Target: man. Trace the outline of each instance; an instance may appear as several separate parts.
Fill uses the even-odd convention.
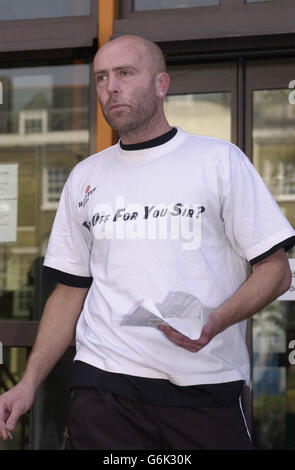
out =
[[[245,340],[245,321],[288,289],[292,280],[285,251],[295,244],[295,234],[246,156],[234,145],[221,140],[190,135],[180,129],[171,128],[165,117],[162,104],[170,83],[162,53],[156,45],[140,37],[124,36],[108,43],[99,50],[93,62],[98,98],[107,121],[120,135],[120,143],[79,163],[72,172],[63,191],[44,262],[46,271],[59,282],[45,307],[34,347],[24,375],[19,384],[0,398],[1,437],[7,439],[7,430],[12,431],[20,415],[30,408],[37,388],[70,344],[76,331],[76,352],[71,383],[72,393],[66,449],[253,449],[239,400],[242,388],[249,380],[249,362]],[[253,274],[247,280],[247,261],[253,265]]]

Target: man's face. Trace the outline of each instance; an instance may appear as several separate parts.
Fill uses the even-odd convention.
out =
[[[104,115],[108,123],[121,135],[134,131],[143,130],[151,121],[156,114],[158,106],[158,98],[156,90],[155,75],[151,70],[151,61],[143,46],[131,40],[116,40],[107,44],[104,48],[99,51],[94,60],[94,71],[98,98]]]

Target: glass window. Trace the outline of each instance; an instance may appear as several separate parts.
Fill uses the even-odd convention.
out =
[[[177,95],[173,95],[165,97],[164,107],[165,113],[168,121],[171,126],[175,125],[180,127],[187,132],[221,138],[230,141],[231,139],[231,92],[221,92],[219,93],[201,93]]]
[[[216,6],[220,5],[220,0],[184,0],[186,1],[178,0],[133,0],[133,10],[136,11],[159,10],[164,9],[189,8],[193,7]]]
[[[295,106],[289,103],[289,99],[290,89],[278,89],[274,90],[257,90],[253,92],[253,104],[254,108],[253,121],[253,162],[254,164],[290,222],[295,228]]]
[[[69,169],[61,167],[45,167],[43,170],[43,180],[42,184],[43,188],[43,200],[42,209],[57,209],[60,196],[63,187],[69,174]]]
[[[290,290],[253,317],[253,400],[254,432],[257,448],[270,450],[283,449],[295,450],[295,376],[294,372],[295,308],[295,248],[289,254],[289,260],[293,274],[293,282]],[[290,89],[253,90],[253,163],[261,175],[283,211],[291,223],[295,228],[295,106],[289,103]]]
[[[24,0],[1,0],[0,17],[0,21],[15,20],[25,19],[48,18],[67,17],[72,16],[91,15],[91,0]]]
[[[80,63],[53,66],[0,69],[0,79],[3,89],[3,103],[0,108],[0,319],[39,319],[45,301],[52,288],[49,282],[43,283],[41,275],[43,259],[62,188],[67,177],[73,166],[88,155],[89,131],[89,98],[90,64]]]

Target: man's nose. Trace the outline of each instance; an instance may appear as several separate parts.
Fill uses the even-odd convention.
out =
[[[118,79],[115,74],[110,74],[108,78],[107,87],[108,94],[109,93],[115,93],[119,91],[119,83]]]

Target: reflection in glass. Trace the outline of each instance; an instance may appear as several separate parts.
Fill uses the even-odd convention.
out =
[[[16,238],[16,242],[0,239],[0,319],[39,319],[45,302],[53,287],[48,281],[44,285],[41,274],[42,263],[63,184],[74,165],[84,158],[88,156],[89,124],[89,64],[80,63],[75,65],[0,69],[0,79],[3,85],[3,103],[0,108],[0,175],[2,174],[0,181],[0,209],[4,207],[6,192],[11,185],[17,185],[17,231],[10,236]],[[15,164],[18,166],[17,181],[11,180],[1,169],[6,169]],[[2,210],[0,214],[0,223],[5,224],[11,232],[16,231],[9,223],[9,213]]]
[[[91,0],[24,0],[1,0],[0,17],[0,21],[29,19],[50,18],[87,15],[91,15]]]
[[[25,348],[11,348],[3,347],[3,364],[0,365],[0,394],[4,393],[14,386],[20,379],[23,374],[28,355],[28,350]],[[0,439],[0,450],[29,450],[29,438],[30,416],[30,411],[21,417],[13,433],[13,439],[4,441]]]
[[[264,90],[254,91],[253,96],[253,162],[262,177],[283,211],[293,226],[295,227],[295,106],[289,103],[288,98],[290,93],[290,89],[280,89],[276,90]]]
[[[133,10],[136,11],[159,10],[164,9],[189,8],[196,7],[212,6],[216,6],[220,4],[220,0],[188,0],[184,1],[180,0],[133,0]]]
[[[228,92],[221,92],[219,93],[208,93],[190,94],[167,96],[164,103],[164,108],[168,121],[171,126],[177,126],[188,132],[220,138],[231,141],[231,94]]]
[[[258,314],[253,317],[253,398],[254,430],[255,442],[258,449],[295,449],[295,365],[290,362],[289,357],[291,351],[289,347],[291,341],[295,339],[295,287],[293,284],[290,290]],[[253,91],[253,163],[261,175],[283,211],[293,226],[295,226],[295,106],[290,104],[288,98],[291,89],[277,89]],[[289,254],[291,267],[295,274],[294,264],[295,248]]]

